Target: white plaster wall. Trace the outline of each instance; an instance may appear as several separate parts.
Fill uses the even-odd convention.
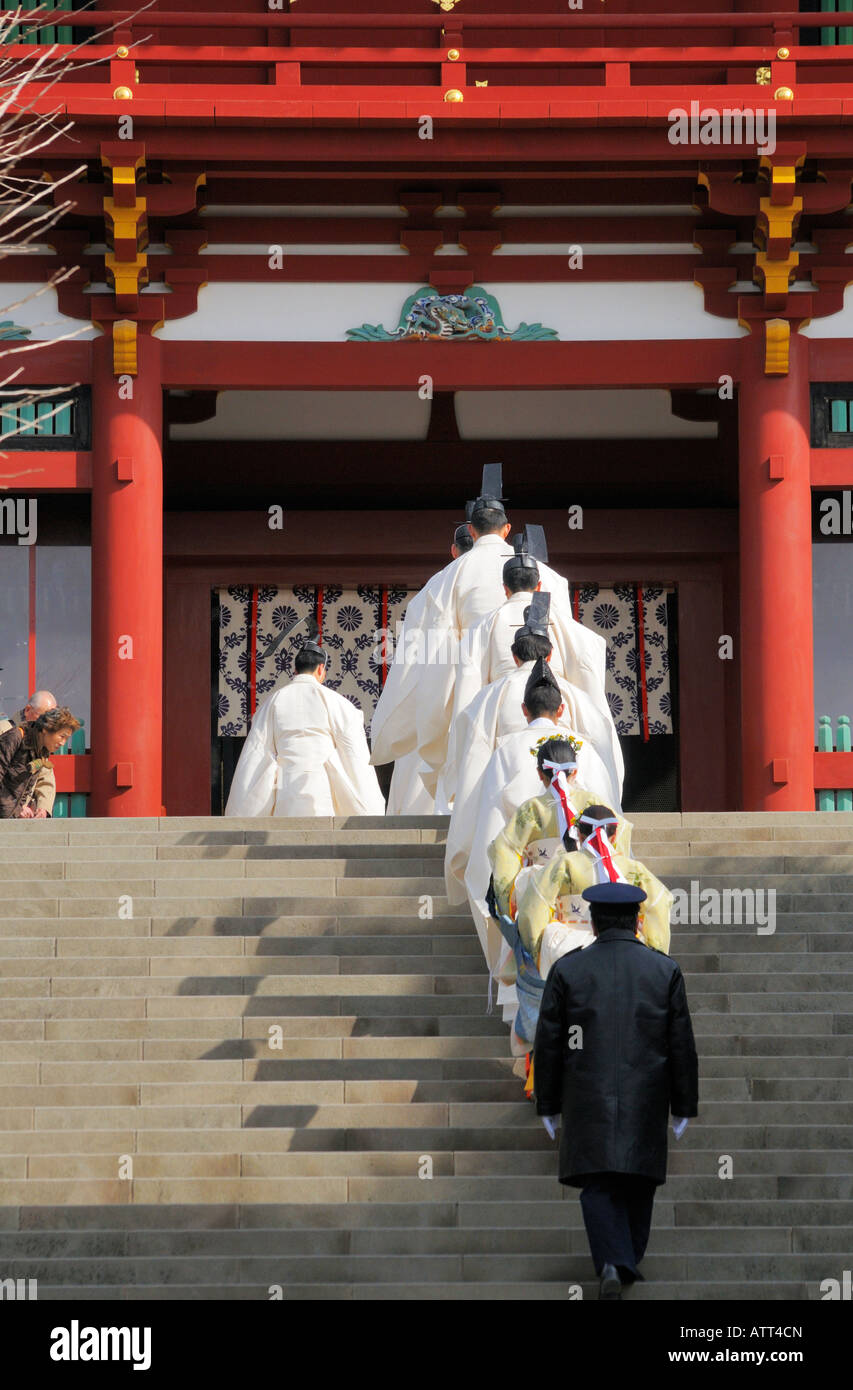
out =
[[[253,341],[344,341],[347,329],[365,324],[382,324],[389,331],[396,327],[402,305],[416,285],[359,283],[331,284],[273,282],[264,284],[215,283],[200,289],[197,314],[166,323],[158,336],[166,340]],[[731,339],[745,335],[735,320],[717,318],[704,312],[702,291],[691,283],[511,283],[485,286],[498,300],[506,324],[512,331],[521,320],[557,329],[562,340]]]
[[[53,340],[73,334],[76,339],[90,339],[100,336],[100,331],[78,320],[73,320],[59,313],[56,289],[51,288],[25,303],[19,303],[42,288],[42,281],[29,283],[7,284],[0,293],[0,321],[10,319],[18,326],[31,328],[31,340]],[[6,307],[14,304],[19,307]]]
[[[851,286],[846,287],[843,306],[840,311],[834,314],[814,319],[801,330],[805,336],[816,338],[853,338],[853,296],[850,292]],[[853,343],[851,349],[851,366],[853,366]],[[851,275],[853,278],[853,267],[851,267]]]

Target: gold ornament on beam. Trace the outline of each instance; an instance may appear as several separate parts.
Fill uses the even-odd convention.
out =
[[[116,320],[113,325],[113,375],[117,376],[126,374],[133,376],[138,375],[137,332],[137,323],[132,320]]]
[[[129,87],[123,86],[119,86],[114,91],[113,98],[117,100],[132,100],[133,94]]]
[[[759,66],[755,72],[755,80],[758,85],[769,85],[772,79],[771,69],[770,66]]]
[[[765,321],[765,356],[764,369],[765,375],[781,376],[787,374],[789,369],[791,326],[789,321],[777,318]]]
[[[790,50],[786,47],[782,46],[777,51],[777,58],[780,60],[787,60],[790,56]]]
[[[444,95],[444,101],[451,103],[459,103],[463,102],[464,98],[463,92],[459,89],[449,89]]]
[[[774,100],[781,101],[792,101],[794,98],[793,90],[789,87],[785,86],[780,86],[774,93]]]
[[[451,13],[458,1],[460,0],[432,0],[432,3],[437,4],[443,13]]]

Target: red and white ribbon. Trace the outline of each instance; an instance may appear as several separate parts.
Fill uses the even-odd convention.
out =
[[[542,769],[551,771],[552,775],[549,790],[557,804],[557,814],[559,835],[563,838],[573,825],[575,818],[568,796],[568,783],[565,773],[577,771],[577,760],[563,763],[559,763],[545,760],[542,764]]]
[[[627,881],[617,867],[613,859],[614,849],[605,832],[604,826],[613,824],[611,820],[583,822],[597,827],[582,842],[582,848],[593,857],[597,883],[623,883]]]

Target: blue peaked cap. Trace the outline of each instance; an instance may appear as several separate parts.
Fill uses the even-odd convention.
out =
[[[647,899],[647,894],[643,889],[629,883],[607,883],[594,885],[584,890],[582,894],[583,899],[595,905],[609,905],[625,908],[638,905]]]

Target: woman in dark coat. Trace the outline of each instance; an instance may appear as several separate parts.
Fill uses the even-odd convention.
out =
[[[80,724],[67,707],[58,707],[21,726],[12,727],[0,736],[0,818],[30,818],[39,772],[49,761],[50,755],[60,749]]]
[[[538,1114],[553,1118],[562,1115],[559,1182],[582,1188],[581,1201],[596,1272],[602,1277],[602,1297],[619,1297],[620,1285],[641,1277],[636,1269],[648,1238],[655,1187],[666,1180],[668,1114],[685,1120],[697,1114],[698,1066],[683,978],[677,963],[636,939],[637,911],[646,893],[630,884],[610,883],[585,890],[596,940],[588,948],[564,955],[551,969],[543,996],[534,1050],[534,1080]]]

